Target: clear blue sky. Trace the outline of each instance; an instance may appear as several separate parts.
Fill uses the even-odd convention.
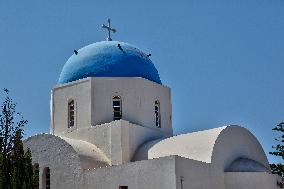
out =
[[[158,70],[163,83],[172,88],[173,114],[173,125],[175,134],[206,129],[231,124],[238,124],[251,130],[257,137],[268,154],[273,142],[274,133],[270,129],[277,123],[284,120],[284,0],[214,0],[155,1],[91,0],[87,1],[59,0],[40,1],[36,0],[17,1],[11,0],[0,0],[0,88],[8,87],[14,99],[18,104],[18,109],[30,121],[26,131],[27,136],[41,132],[48,132],[50,120],[49,113],[50,89],[56,84],[62,67],[74,50],[97,41],[105,40],[107,34],[99,27],[110,17],[118,31],[112,39],[128,42],[140,48],[146,53],[152,53],[151,58]],[[268,155],[270,161],[281,161],[272,157]]]

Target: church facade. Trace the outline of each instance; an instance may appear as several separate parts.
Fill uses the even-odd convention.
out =
[[[171,90],[161,82],[158,72],[149,57],[139,49],[126,43],[115,41],[105,41],[92,44],[75,51],[63,67],[58,83],[52,90],[50,103],[51,115],[50,134],[39,134],[28,138],[24,143],[25,148],[31,148],[33,162],[39,174],[39,189],[46,189],[146,189],[199,189],[203,188],[222,189],[275,189],[279,187],[280,178],[275,175],[271,174],[268,161],[262,147],[254,135],[246,129],[235,125],[225,126],[208,130],[173,136],[172,119]]]

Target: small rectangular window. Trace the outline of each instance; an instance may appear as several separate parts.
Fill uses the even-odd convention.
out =
[[[161,126],[161,120],[160,107],[160,103],[157,99],[155,102],[154,111],[155,117],[155,121],[156,127],[160,128]]]
[[[122,118],[122,114],[121,101],[121,97],[119,96],[114,96],[112,100],[113,100],[113,120],[120,120]]]
[[[74,126],[75,124],[75,104],[74,100],[70,100],[68,103],[68,126],[69,128]]]

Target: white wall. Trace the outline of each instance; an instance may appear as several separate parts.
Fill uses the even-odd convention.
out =
[[[42,188],[43,178],[42,179],[44,167],[49,167],[50,169],[51,188],[62,189],[70,188],[75,189],[81,189],[83,184],[83,168],[82,170],[80,159],[78,155],[70,145],[66,142],[58,137],[47,134],[42,134],[31,137],[24,141],[24,147],[25,149],[29,148],[32,153],[32,158],[33,164],[38,163],[40,172],[39,179],[40,189]]]
[[[155,123],[154,104],[155,100],[159,100],[161,109],[161,130],[168,133],[172,133],[172,126],[171,117],[172,113],[171,100],[171,94],[169,88],[150,81],[143,78],[127,77],[120,78],[91,78],[92,86],[92,125],[96,125],[113,121],[112,96],[118,95],[122,97],[122,119],[129,121],[129,122],[144,126],[152,127],[156,128]]]
[[[129,189],[175,189],[176,182],[175,179],[175,157],[166,157],[164,158],[150,160],[124,164],[122,165],[88,171],[85,172],[85,185],[81,188],[88,189],[117,189],[121,186],[128,186]]]
[[[122,164],[123,163],[130,162],[139,146],[148,141],[161,138],[161,139],[169,136],[168,134],[163,132],[157,128],[150,128],[130,123],[124,120],[118,120],[105,124],[77,129],[70,132],[64,132],[60,133],[60,136],[86,141],[91,143],[95,145],[103,151],[107,157],[111,159],[112,165]]]
[[[242,127],[238,126],[229,126],[225,128],[227,129],[222,130],[215,143],[214,149],[212,155],[212,164],[219,167],[222,171],[226,170],[233,162],[239,158],[245,158],[253,160],[261,164],[267,168],[270,169],[268,161],[265,153],[261,145],[255,136],[248,130]]]
[[[225,181],[226,189],[273,189],[277,189],[277,184],[276,186],[277,181],[277,177],[278,176],[263,172],[229,172],[225,173]]]
[[[210,163],[210,171],[201,167],[200,168],[195,168],[198,164],[194,163],[191,167],[186,164],[187,160],[183,165],[181,165],[179,170],[183,170],[183,166],[189,169],[196,169],[195,173],[188,172],[183,173],[187,175],[193,174],[193,176],[202,175],[206,175],[205,183],[212,181],[214,186],[219,189],[224,188],[224,171],[231,163],[240,158],[247,158],[253,160],[266,167],[268,167],[268,162],[265,154],[261,146],[257,140],[247,129],[237,126],[229,126],[227,127],[223,127],[192,133],[180,135],[162,140],[156,140],[146,143],[141,147],[139,149],[136,155],[143,157],[148,157],[149,159],[163,157],[173,155],[178,155],[188,159],[195,159],[197,163],[199,161]],[[192,183],[198,182],[198,179],[193,179]],[[203,187],[203,182],[199,184]]]
[[[91,125],[91,84],[89,80],[80,80],[78,81],[72,82],[52,89],[51,116],[51,134],[55,134],[63,132],[69,132],[77,128],[86,127]],[[71,98],[75,100],[75,126],[71,128],[68,128],[68,102]]]
[[[40,188],[42,188],[42,181],[43,170],[46,166],[50,168],[51,178],[51,188],[62,189],[70,188],[75,189],[91,189],[95,188],[100,189],[118,189],[118,187],[124,185],[129,186],[129,189],[157,189],[161,188],[166,189],[175,189],[175,157],[166,157],[154,160],[141,161],[128,163],[121,165],[112,166],[101,168],[97,168],[89,170],[83,170],[80,158],[71,145],[66,141],[56,136],[47,134],[42,134],[31,137],[24,141],[24,145],[25,149],[30,148],[32,153],[33,163],[39,163],[40,169]]]
[[[225,189],[224,183],[223,180],[223,172],[221,172],[217,170],[212,169],[211,163],[207,163],[199,161],[183,158],[184,157],[175,156],[176,160],[175,173],[176,171],[176,189],[181,189],[181,177],[183,177],[183,189],[204,189],[208,188],[213,189]]]
[[[113,126],[113,122],[109,123],[103,124],[102,125],[92,126],[81,128],[74,130],[71,132],[65,132],[59,133],[59,136],[86,141],[91,143],[95,145],[99,148],[105,153],[108,158],[111,158],[111,126]]]
[[[224,172],[217,167],[209,163],[201,162],[180,157],[176,156],[176,166],[175,166],[177,189],[181,189],[181,182],[180,180],[183,176],[183,189],[198,189],[202,188],[219,189],[276,189],[277,187],[276,182],[277,184],[278,175],[274,175],[269,173],[263,172]]]
[[[171,119],[172,113],[170,88],[163,86],[142,78],[104,78],[98,77],[96,78],[88,78],[72,82],[53,88],[51,102],[51,133],[58,134],[71,131],[75,129],[108,123],[113,121],[112,97],[119,94],[122,98],[122,119],[126,120],[139,125],[156,128],[155,123],[154,104],[155,100],[160,100],[161,116],[161,126],[160,130],[169,134],[172,135],[172,123]],[[75,121],[76,127],[69,129],[67,128],[68,110],[68,99],[75,99],[76,105]]]
[[[173,155],[178,155],[190,159],[194,159],[198,161],[202,161],[207,163],[211,163],[223,172],[226,168],[230,166],[232,162],[240,158],[245,158],[253,160],[264,166],[269,169],[269,165],[265,154],[260,144],[253,134],[246,129],[242,127],[238,126],[226,126],[212,129],[179,135],[175,136],[159,141],[153,141],[152,145],[145,144],[146,148],[141,147],[140,153],[147,154],[149,159],[168,156]]]

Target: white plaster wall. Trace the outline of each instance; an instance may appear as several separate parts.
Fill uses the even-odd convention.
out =
[[[129,122],[144,126],[156,128],[155,124],[154,105],[155,100],[160,100],[161,116],[161,126],[160,130],[172,134],[172,126],[171,117],[172,113],[171,100],[171,95],[170,88],[155,83],[150,81],[143,78],[128,77],[116,78],[102,78],[99,77],[95,78],[91,78],[92,86],[92,125],[96,125],[113,121],[112,96],[118,95],[122,97],[122,119],[129,121]]]
[[[207,163],[177,156],[171,156],[154,159],[133,162],[101,168],[97,168],[89,170],[83,170],[80,155],[89,156],[99,149],[83,141],[77,141],[74,139],[62,139],[56,136],[48,134],[42,134],[31,137],[24,141],[24,149],[30,148],[32,153],[33,163],[39,163],[40,169],[40,187],[41,189],[43,180],[42,176],[44,167],[49,167],[51,171],[51,187],[58,189],[72,188],[77,189],[106,189],[116,189],[120,186],[127,186],[132,189],[181,189],[181,177],[183,180],[183,189],[189,188],[194,189],[206,188],[219,189],[272,189],[276,188],[277,176],[261,172],[255,173],[238,172],[234,173],[230,172],[224,173],[220,166],[216,166],[211,163]],[[115,129],[115,133],[122,137],[116,130],[122,131],[123,126],[118,125],[124,122],[118,121],[116,126],[110,127]],[[123,149],[119,149],[120,144],[111,150],[119,150],[114,155],[123,155]],[[136,128],[131,126],[129,124],[129,128]],[[123,143],[123,139],[119,142]],[[95,152],[96,156],[99,153]],[[110,143],[115,144],[116,142]]]
[[[122,149],[121,147],[122,153],[122,158],[121,163],[126,163],[134,160],[133,158],[137,149],[144,143],[147,141],[150,141],[156,139],[162,139],[168,137],[169,135],[168,133],[164,133],[157,128],[152,128],[144,127],[139,125],[133,124],[127,121],[122,120],[121,119],[119,128],[121,133],[121,137],[117,136],[118,139],[122,138],[121,139],[121,143]],[[113,146],[115,142],[113,140],[114,138],[113,136],[112,142],[113,141]],[[112,132],[113,134],[113,129]]]
[[[175,168],[176,176],[176,189],[182,189],[181,184],[181,178],[183,178],[183,189],[204,189],[208,188],[213,189],[225,189],[224,183],[222,182],[218,182],[216,179],[216,175],[215,171],[217,170],[212,169],[211,165],[212,164],[199,161],[183,158],[184,157],[175,156],[176,158],[176,164]],[[223,173],[219,173],[218,177],[222,178]]]
[[[226,126],[212,129],[179,135],[164,139],[165,140],[157,140],[148,142],[141,146],[138,151],[141,155],[144,154],[150,159],[168,156],[172,155],[176,155],[190,159],[201,161],[208,163],[212,163],[214,166],[218,166],[218,169],[224,171],[231,163],[240,158],[245,158],[253,160],[259,163],[268,168],[269,166],[266,156],[260,144],[256,138],[246,129],[242,127],[238,126]]]
[[[245,158],[253,160],[261,164],[267,168],[270,169],[268,161],[264,151],[261,145],[255,136],[248,130],[242,127],[238,126],[229,126],[222,130],[222,131],[215,142],[214,149],[212,155],[212,164],[219,167],[223,171],[227,169],[233,162],[239,158]]]
[[[261,164],[269,169],[269,165],[265,154],[260,144],[254,135],[244,128],[239,126],[229,126],[222,130],[222,131],[219,135],[215,143],[211,159],[212,169],[215,170],[214,174],[216,179],[215,180],[219,183],[223,183],[225,179],[223,172],[236,160],[240,158],[247,158],[255,161]]]
[[[113,121],[112,97],[119,94],[122,98],[122,119],[126,120],[133,123],[147,127],[156,128],[155,123],[154,104],[155,100],[160,100],[161,122],[161,128],[157,129],[172,135],[172,122],[171,118],[172,114],[171,99],[171,94],[169,88],[150,81],[143,78],[104,78],[98,77],[96,78],[88,78],[72,82],[53,88],[51,100],[51,133],[59,135],[57,134],[64,132],[70,132],[75,129],[80,129],[86,127],[108,123]],[[67,128],[68,110],[68,99],[74,99],[76,103],[75,122],[75,127],[71,128]]]
[[[268,162],[265,154],[261,146],[257,140],[247,129],[237,126],[230,126],[226,127],[223,127],[202,131],[180,135],[162,140],[156,140],[148,142],[141,146],[134,157],[150,158],[150,159],[176,155],[186,158],[204,162],[210,163],[211,169],[210,178],[214,178],[214,184],[220,188],[224,185],[224,171],[231,163],[239,158],[247,158],[255,161],[269,168]]]
[[[73,82],[53,88],[52,91],[51,114],[52,112],[51,119],[51,134],[57,134],[63,132],[70,132],[75,129],[85,127],[91,126],[91,83],[88,79],[86,80],[81,80]],[[68,128],[68,102],[71,98],[75,100],[75,126],[71,128]]]
[[[135,153],[139,146],[140,146],[147,141],[150,141],[155,139],[168,137],[168,134],[163,132],[157,128],[153,128],[145,127],[139,125],[133,124],[127,121],[123,120],[118,120],[105,124],[77,129],[70,132],[64,132],[60,133],[60,136],[86,141],[91,143],[97,146],[101,151],[105,153],[107,157],[111,159],[111,164],[116,165],[132,161]]]
[[[148,128],[133,124],[130,123],[128,129],[129,127],[129,153],[126,153],[130,155],[128,156],[126,156],[126,161],[134,161],[134,156],[137,150],[142,145],[146,142],[158,139],[162,139],[172,136],[167,133],[160,132],[160,130],[156,128]]]
[[[175,174],[175,157],[165,157],[165,158],[143,161],[129,163],[117,166],[114,166],[106,168],[98,169],[91,171],[85,171],[85,185],[81,188],[88,189],[117,189],[121,186],[128,186],[129,189],[175,189],[176,185]]]
[[[226,189],[277,189],[277,177],[278,176],[263,172],[229,172],[225,173],[225,181]]]
[[[111,123],[101,124],[103,125],[92,126],[81,128],[79,128],[70,132],[66,132],[58,133],[59,136],[61,136],[74,139],[83,140],[91,143],[97,146],[101,150],[105,153],[108,158],[111,158],[111,126],[115,124],[112,121]]]
[[[40,188],[42,188],[43,174],[43,170],[46,166],[50,168],[51,180],[51,188],[62,189],[70,188],[75,189],[81,189],[83,184],[83,170],[81,167],[80,159],[77,154],[71,146],[66,142],[58,137],[47,134],[42,134],[31,137],[24,141],[24,149],[30,148],[32,155],[32,159],[33,163],[39,163],[40,173],[39,178]]]
[[[102,150],[101,150],[96,146],[95,145],[85,141],[81,140],[72,139],[64,137],[59,137],[61,138],[73,147],[80,159],[82,169],[88,169],[102,167],[111,165],[111,163],[110,159],[106,156]]]
[[[186,189],[188,188],[193,189],[207,188],[216,189],[277,189],[276,183],[277,183],[278,176],[265,172],[227,172],[225,173],[217,167],[210,163],[201,162],[184,158],[175,155],[176,159],[176,164],[175,168],[176,172],[176,183],[177,189],[181,189],[181,176],[183,179],[183,188]]]

